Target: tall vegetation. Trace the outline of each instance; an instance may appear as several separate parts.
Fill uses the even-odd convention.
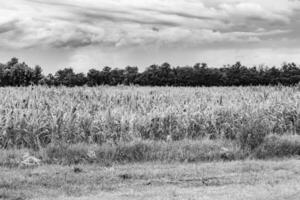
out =
[[[40,149],[52,144],[75,144],[79,143],[96,144],[122,144],[137,141],[161,141],[201,140],[207,138],[214,140],[229,140],[239,145],[242,150],[253,151],[262,144],[269,135],[300,135],[300,92],[298,87],[235,87],[225,88],[219,87],[201,88],[165,87],[161,88],[145,87],[111,87],[104,86],[91,88],[83,87],[68,88],[64,87],[56,88],[39,87],[5,88],[0,88],[0,148],[23,148]]]
[[[137,67],[128,66],[124,69],[113,68],[106,66],[102,70],[94,69],[90,69],[87,74],[81,73],[75,73],[72,68],[67,68],[59,70],[54,74],[49,74],[46,76],[42,74],[42,68],[39,66],[32,68],[25,63],[19,63],[18,58],[13,58],[5,64],[0,64],[0,86],[17,86],[40,85],[57,86],[61,85],[70,87],[88,85],[88,86],[109,85],[113,86],[118,85],[130,85],[153,86],[245,86],[268,85],[294,85],[300,82],[300,67],[293,63],[285,63],[280,68],[263,66],[249,68],[238,62],[236,64],[224,66],[219,68],[213,68],[204,63],[198,63],[193,66],[173,67],[167,63],[160,65],[151,65],[142,72],[139,72]]]

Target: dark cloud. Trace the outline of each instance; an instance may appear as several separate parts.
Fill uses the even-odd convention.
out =
[[[0,7],[0,11],[4,12],[4,19],[0,24],[0,34],[6,34],[0,40],[1,45],[18,48],[24,48],[40,46],[59,48],[76,48],[97,45],[118,47],[154,44],[161,46],[180,45],[193,47],[205,44],[231,45],[238,43],[258,42],[270,38],[278,38],[282,36],[293,36],[292,32],[297,32],[299,23],[294,21],[295,12],[300,6],[296,3],[285,0],[279,0],[275,2],[268,0],[261,2],[254,0],[229,0],[225,1],[217,0],[213,2],[206,0],[193,1],[189,0],[175,0],[171,3],[167,1],[155,0],[150,1],[130,0],[114,0],[110,1],[100,0],[67,0],[63,1],[55,0],[18,0],[19,5],[12,1],[1,2],[4,6]]]
[[[18,21],[19,20],[11,20],[13,21],[6,22],[2,24],[0,24],[0,34],[10,32],[8,31],[12,31],[16,29],[17,29],[17,25],[16,25]]]
[[[215,18],[217,17],[213,17],[205,16],[200,14],[196,15],[192,14],[185,12],[187,13],[172,11],[164,10],[160,10],[148,8],[142,8],[140,9],[147,12],[148,11],[155,13],[158,13],[168,15],[173,15],[185,18],[201,20],[219,20],[217,19]]]
[[[92,22],[105,20],[113,22],[122,23],[126,22],[131,23],[135,23],[145,25],[153,25],[172,26],[177,26],[181,24],[170,21],[161,19],[142,18],[138,18],[134,16],[133,16],[129,13],[123,13],[112,11],[107,11],[99,9],[91,9],[89,10],[82,10],[74,11],[78,16],[79,18],[83,18],[87,20],[88,21]]]

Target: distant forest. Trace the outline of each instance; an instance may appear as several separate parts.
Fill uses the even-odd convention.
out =
[[[75,73],[72,68],[67,68],[59,70],[54,74],[44,75],[40,66],[30,67],[24,62],[20,63],[17,58],[13,58],[5,64],[0,64],[0,86],[27,86],[31,85],[66,86],[70,87],[87,85],[88,86],[109,85],[113,86],[120,85],[162,86],[235,86],[278,85],[294,85],[300,82],[300,67],[293,63],[285,63],[280,68],[263,66],[255,67],[247,67],[238,62],[232,65],[228,65],[218,68],[209,67],[206,63],[198,63],[193,66],[172,67],[168,62],[161,65],[151,65],[142,72],[138,72],[138,67],[128,66],[124,69],[105,67],[101,70],[94,69],[90,69],[87,74],[83,73]]]

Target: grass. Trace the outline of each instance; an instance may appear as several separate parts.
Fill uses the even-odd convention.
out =
[[[300,91],[295,87],[224,87],[202,88],[146,87],[108,87],[104,86],[95,88],[48,88],[44,87],[22,88],[0,88],[0,147],[5,148],[22,148],[39,149],[58,142],[62,142],[70,144],[83,143],[93,143],[97,144],[110,143],[131,142],[137,140],[166,140],[169,135],[174,141],[186,139],[200,139],[208,137],[212,138],[238,140],[243,148],[254,149],[261,143],[266,135],[271,134],[283,135],[288,133],[299,134],[300,128]]]
[[[234,146],[233,159],[246,155],[260,158],[277,156],[299,155],[299,150],[285,151],[284,155],[270,154],[272,148],[281,148],[285,145],[292,145],[291,149],[298,149],[299,143],[284,139],[284,144],[280,138],[289,137],[297,138],[300,133],[300,91],[295,87],[222,87],[200,88],[148,87],[108,87],[104,86],[95,88],[49,88],[45,87],[19,88],[0,88],[0,149],[30,149],[50,162],[54,162],[53,153],[59,163],[67,154],[76,155],[72,162],[69,158],[65,163],[80,162],[76,160],[86,160],[86,146],[96,146],[100,154],[104,154],[105,159],[120,162],[158,160],[172,161],[191,160],[218,160],[218,152],[224,140],[230,146]],[[271,135],[278,139],[270,141]],[[173,142],[171,146],[167,144],[166,140]]]
[[[106,165],[131,163],[144,162],[194,162],[232,160],[240,159],[244,157],[236,144],[235,146],[231,141],[221,140],[214,140],[204,139],[195,141],[189,140],[185,140],[174,142],[152,141],[147,141],[143,140],[115,145],[110,145],[106,144],[101,146],[95,145],[88,145],[83,143],[71,145],[51,145],[46,148],[39,151],[33,151],[29,149],[13,150],[8,150],[0,151],[0,166],[13,167],[17,167],[22,158],[24,152],[29,152],[42,160],[45,164],[59,164],[63,165],[78,164],[96,163],[100,165]],[[90,152],[94,153],[93,157],[89,156]]]
[[[0,196],[7,199],[33,199],[46,200],[55,199],[59,200],[74,199],[84,199],[88,200],[101,199],[188,199],[212,199],[216,200],[221,199],[246,199],[250,200],[265,199],[269,200],[278,199],[285,199],[294,200],[299,199],[300,195],[299,191],[300,185],[300,164],[299,160],[293,159],[288,160],[274,161],[259,161],[251,160],[230,162],[190,163],[184,163],[162,164],[158,162],[118,165],[113,165],[109,167],[105,167],[97,165],[77,165],[83,171],[79,173],[74,173],[74,166],[46,165],[33,169],[1,168],[0,173]]]
[[[76,165],[79,164],[97,164],[101,166],[110,166],[114,164],[140,163],[147,162],[153,162],[172,163],[176,162],[185,163],[194,163],[214,161],[224,161],[243,160],[248,158],[265,159],[289,157],[295,157],[300,156],[300,137],[296,135],[285,135],[281,136],[275,135],[269,135],[264,140],[257,148],[250,153],[240,148],[239,144],[229,140],[213,140],[209,139],[195,140],[187,140],[168,142],[159,141],[143,140],[120,144],[116,145],[112,144],[96,145],[90,145],[83,143],[70,145],[66,144],[62,145],[50,145],[46,148],[38,151],[34,151],[29,149],[11,150],[0,151],[0,166],[10,167],[11,168],[18,167],[21,160],[25,152],[31,152],[31,154],[41,159],[44,164]]]
[[[22,88],[0,88],[0,199],[18,200],[29,199],[136,199],[231,199],[299,199],[300,164],[298,159],[300,155],[300,90],[295,87],[215,87],[211,88],[135,87],[103,87],[93,88],[48,88],[44,87]],[[43,161],[43,165],[37,168],[21,169],[19,165],[26,150]],[[251,161],[247,159],[281,159],[277,161]]]
[[[284,157],[299,156],[300,154],[300,136],[298,135],[285,135],[281,136],[273,135],[268,135],[264,140],[263,144],[256,150],[255,155],[258,158],[264,158]]]

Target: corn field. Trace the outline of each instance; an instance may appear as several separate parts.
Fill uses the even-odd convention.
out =
[[[170,139],[174,141],[186,139],[200,140],[204,138],[217,139],[225,139],[235,141],[243,147],[253,149],[269,134],[300,134],[300,90],[296,87],[230,87],[192,88],[156,87],[127,87],[123,86],[113,87],[103,86],[94,88],[83,87],[73,88],[48,88],[44,87],[0,88],[0,148],[23,148],[38,149],[43,148],[50,144],[62,143],[67,144],[85,143],[98,144],[110,143],[115,144],[140,140],[165,140]]]

